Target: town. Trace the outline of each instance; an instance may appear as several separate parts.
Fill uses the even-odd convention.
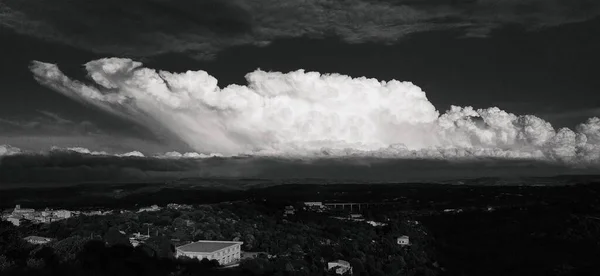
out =
[[[172,222],[181,222],[174,232],[167,234],[168,227],[160,227],[161,223],[145,223],[146,231],[141,231],[139,227],[134,230],[118,229],[118,235],[126,238],[132,247],[138,247],[143,245],[154,237],[161,236],[167,236],[174,247],[173,257],[178,258],[186,257],[199,260],[216,261],[215,266],[226,268],[238,267],[243,260],[252,259],[263,256],[269,259],[276,259],[280,257],[290,257],[294,253],[253,245],[255,238],[250,235],[239,235],[231,240],[223,240],[224,235],[186,235],[184,228],[195,234],[197,223],[191,219],[180,221],[181,217]],[[42,211],[23,208],[19,205],[3,212],[3,219],[11,223],[15,226],[38,225],[48,225],[69,219],[74,220],[82,217],[105,216],[129,217],[143,215],[158,215],[163,212],[194,212],[197,208],[215,208],[210,205],[198,206],[179,204],[168,204],[164,206],[153,205],[132,210],[96,210],[92,211],[64,210],[52,210],[47,208]],[[390,219],[386,217],[385,221],[376,221],[372,219],[367,219],[360,212],[378,204],[370,203],[310,202],[299,202],[294,205],[284,205],[280,212],[281,222],[288,224],[292,221],[311,214],[339,221],[343,223],[358,223],[364,227],[379,228],[389,225]],[[338,255],[323,263],[325,270],[339,275],[352,274],[355,269],[349,259],[343,259]],[[22,238],[29,243],[36,245],[46,245],[60,239],[60,237],[30,235]],[[399,249],[412,246],[409,234],[399,232],[394,238],[395,243]],[[331,238],[318,240],[319,245],[339,245],[340,241],[336,242]],[[418,225],[419,221],[411,221],[406,221]],[[214,239],[194,239],[198,237]],[[95,233],[91,233],[90,237],[94,237]],[[233,223],[234,220],[225,219]],[[345,241],[352,241],[350,237]],[[304,250],[296,248],[298,252]],[[230,205],[236,203],[224,203]]]
[[[84,188],[72,188],[56,191],[55,204],[31,200],[35,196],[35,190],[14,191],[0,195],[12,201],[3,201],[3,219],[0,223],[0,269],[3,275],[86,275],[91,269],[103,275],[357,275],[478,275],[499,276],[510,275],[522,259],[535,265],[514,276],[547,275],[568,275],[575,270],[594,271],[600,244],[600,206],[598,185],[581,185],[549,187],[516,186],[482,187],[463,185],[307,185],[288,185],[243,190],[192,189],[186,186],[161,188],[139,185],[104,187],[105,197],[98,197],[99,191],[93,191],[93,197],[87,197]],[[498,254],[482,254],[481,244],[488,244]],[[554,246],[531,246],[531,240]],[[69,201],[70,194],[82,195]],[[545,272],[543,274],[527,273],[532,270]],[[120,197],[112,197],[117,190]]]

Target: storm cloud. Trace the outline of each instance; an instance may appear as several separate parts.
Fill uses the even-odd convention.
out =
[[[215,155],[336,160],[340,159],[437,160],[453,162],[481,162],[485,160],[517,160],[545,162],[579,168],[596,167],[600,164],[600,118],[590,118],[573,130],[567,128],[555,129],[549,122],[532,115],[516,115],[495,107],[481,109],[453,106],[443,114],[437,111],[420,87],[410,82],[393,80],[383,81],[364,77],[354,78],[339,74],[323,74],[300,70],[286,73],[257,70],[246,75],[248,86],[232,85],[222,88],[217,86],[218,80],[204,71],[188,71],[182,74],[144,68],[142,63],[128,59],[108,58],[88,62],[85,66],[95,85],[72,80],[61,72],[57,65],[34,61],[30,69],[40,83],[71,98],[153,129],[166,129],[196,152],[186,154],[174,153],[166,155],[175,158],[190,158]]]

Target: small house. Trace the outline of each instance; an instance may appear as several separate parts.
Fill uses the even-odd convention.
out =
[[[25,237],[24,240],[32,244],[44,244],[48,243],[53,240],[51,238],[35,236],[27,236],[29,237]]]
[[[284,216],[290,215],[294,215],[295,214],[295,210],[293,206],[286,206],[284,210]]]
[[[363,214],[350,214],[349,219],[357,221],[361,221],[364,220],[364,219],[362,215]]]
[[[350,273],[348,274],[352,274],[352,268],[348,261],[340,260],[335,260],[337,261],[328,262],[327,266],[328,270],[330,270],[334,269],[336,274],[342,275],[348,272]]]
[[[402,246],[406,246],[410,245],[410,241],[408,236],[404,235],[402,236],[397,238],[397,244],[401,245]]]

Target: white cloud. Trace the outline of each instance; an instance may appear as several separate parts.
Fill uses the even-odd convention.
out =
[[[169,158],[195,158],[210,153],[229,155],[258,155],[300,157],[325,157],[366,156],[385,158],[409,158],[455,160],[485,158],[524,159],[543,160],[573,164],[598,164],[600,160],[600,119],[592,118],[577,128],[577,132],[567,129],[555,130],[550,123],[531,115],[515,115],[495,107],[476,110],[470,107],[453,107],[441,116],[419,87],[409,82],[387,81],[365,78],[354,78],[337,74],[323,74],[300,70],[287,73],[257,71],[247,74],[248,86],[233,85],[219,89],[216,79],[203,71],[190,71],[183,73],[157,72],[129,59],[110,58],[92,61],[86,64],[86,68],[95,81],[107,89],[97,88],[68,79],[56,66],[38,62],[32,63],[31,70],[39,82],[68,96],[142,123],[150,129],[168,129],[198,153],[171,152],[162,156]]]
[[[22,151],[18,148],[8,145],[0,145],[0,157],[13,155],[22,153],[20,152]]]
[[[144,157],[146,156],[142,153],[138,151],[131,151],[133,152],[129,152],[121,154],[117,154],[116,156],[121,157]]]
[[[52,147],[50,151],[66,151],[73,152],[81,154],[92,155],[106,155],[106,156],[110,155],[110,154],[104,151],[92,151],[86,148],[78,147],[61,148],[59,147]]]
[[[51,151],[58,152],[62,151],[67,152],[72,152],[81,154],[85,155],[102,156],[125,157],[145,157],[145,155],[139,151],[135,151],[123,153],[111,153],[104,151],[93,151],[86,148],[80,147],[69,147],[65,148],[57,147],[53,147],[49,150]]]
[[[223,155],[217,154],[202,154],[195,152],[180,153],[175,151],[171,152],[168,152],[164,154],[160,154],[155,156],[156,158],[175,159],[199,159],[215,157],[220,157]]]

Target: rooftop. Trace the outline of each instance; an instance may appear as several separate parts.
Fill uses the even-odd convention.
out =
[[[188,252],[198,252],[209,253],[213,252],[235,245],[240,245],[244,242],[226,241],[198,241],[189,244],[178,247],[177,249],[181,251]]]
[[[23,238],[26,240],[32,240],[43,241],[47,241],[51,240],[51,238],[36,236],[30,236]]]
[[[343,266],[350,266],[350,263],[346,261],[342,260],[335,260],[337,261],[332,261],[328,263],[331,264],[337,264]]]

